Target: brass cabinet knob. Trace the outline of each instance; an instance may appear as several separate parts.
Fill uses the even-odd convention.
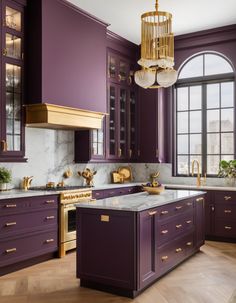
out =
[[[224,228],[227,230],[231,230],[233,228],[230,226],[225,226]]]
[[[191,220],[187,220],[186,223],[189,224],[193,222]]]
[[[16,252],[18,250],[16,248],[12,248],[10,249],[6,249],[5,251],[7,254]]]
[[[230,196],[224,196],[224,199],[227,201],[232,199],[232,197]]]
[[[197,197],[196,202],[198,202],[204,201],[204,198],[202,197],[198,198]]]
[[[55,202],[55,200],[48,200],[44,202],[47,204],[54,204]]]
[[[16,208],[18,206],[15,204],[8,204],[4,206],[7,208]]]
[[[158,213],[156,212],[158,211],[151,211],[147,214],[149,214],[149,216],[153,216]]]
[[[54,239],[47,239],[46,242],[48,244],[54,242]]]
[[[180,229],[182,226],[182,224],[178,224],[177,226],[176,224],[176,229]]]
[[[176,206],[175,209],[178,210],[182,209],[184,207],[182,206]]]
[[[188,242],[187,241],[186,246],[192,246],[192,242]]]
[[[165,215],[169,213],[166,209],[165,211],[163,211],[162,210],[161,215]]]
[[[8,227],[14,226],[18,223],[14,222],[8,222],[10,223],[6,223],[5,226]]]
[[[167,234],[168,232],[168,230],[164,230],[160,232],[163,234]]]
[[[177,248],[176,251],[176,253],[182,252],[182,248]]]
[[[232,211],[227,209],[226,210],[225,208],[224,213],[232,213]]]
[[[161,260],[164,261],[168,260],[168,256],[162,256]]]

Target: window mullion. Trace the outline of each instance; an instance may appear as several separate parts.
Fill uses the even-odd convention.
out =
[[[202,87],[202,174],[208,173],[207,172],[207,91],[206,84],[203,84]]]

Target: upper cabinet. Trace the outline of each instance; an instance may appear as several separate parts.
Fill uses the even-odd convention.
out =
[[[1,67],[2,71],[1,76],[2,89],[1,94],[1,114],[0,133],[1,137],[0,162],[20,162],[25,161],[24,156],[24,128],[22,106],[24,95],[24,83],[23,79],[24,73],[24,9],[25,1],[6,1],[1,1],[1,11],[2,15],[1,30],[2,39],[1,48]]]
[[[28,86],[27,95],[27,104],[46,103],[92,111],[106,113],[106,29],[107,25],[101,21],[79,9],[68,2],[63,0],[34,0],[28,2],[27,9],[27,24],[28,28],[27,39],[28,59],[27,82]]]

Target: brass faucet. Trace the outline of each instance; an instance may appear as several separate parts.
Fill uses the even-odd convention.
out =
[[[198,160],[193,160],[192,165],[192,178],[194,175],[194,166],[196,162],[197,166],[197,179],[196,184],[198,187],[201,186],[201,180],[200,169],[200,165]]]
[[[33,177],[33,176],[29,177],[24,177],[22,181],[22,188],[27,191],[30,187]]]

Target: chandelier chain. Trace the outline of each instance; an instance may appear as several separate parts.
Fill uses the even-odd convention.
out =
[[[159,7],[158,1],[159,0],[156,0],[155,8],[157,12]]]

